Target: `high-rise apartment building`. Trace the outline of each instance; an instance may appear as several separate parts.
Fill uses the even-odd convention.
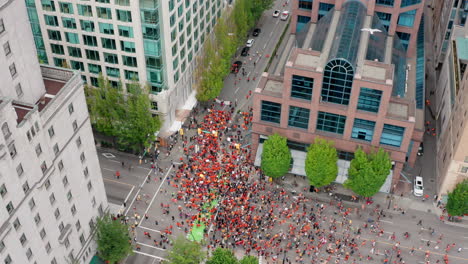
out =
[[[454,25],[464,26],[468,15],[468,0],[446,0],[442,1],[432,1],[431,5],[432,13],[432,38],[435,54],[434,58],[436,63],[436,67],[440,70],[444,61],[447,50],[450,45],[451,37]]]
[[[288,56],[282,75],[271,75],[264,73],[254,94],[253,103],[252,143],[255,154],[255,164],[259,164],[263,141],[271,134],[278,133],[286,137],[293,156],[292,173],[305,175],[304,162],[308,146],[313,143],[316,137],[324,138],[335,142],[339,157],[337,182],[343,183],[347,177],[347,171],[356,149],[360,147],[368,153],[375,149],[382,148],[390,153],[393,168],[381,190],[386,192],[393,191],[397,187],[404,164],[414,165],[419,147],[424,136],[424,85],[420,85],[424,80],[424,53],[419,51],[423,49],[423,39],[419,36],[424,30],[414,23],[418,40],[414,45],[411,37],[408,43],[388,31],[396,24],[386,24],[375,9],[374,1],[364,1],[350,0],[340,2],[315,23],[311,21],[295,34],[296,46],[285,52]],[[418,52],[412,58],[408,56],[412,44]],[[294,6],[293,17],[297,17],[298,7]],[[311,1],[294,1],[298,4]],[[415,13],[420,14],[419,8]]]
[[[207,36],[212,30],[226,3],[222,0],[80,0],[25,0],[39,56],[41,60],[51,65],[60,66],[67,65],[73,69],[80,70],[84,81],[96,86],[99,73],[106,75],[115,87],[121,79],[124,87],[133,80],[149,85],[152,103],[152,110],[160,114],[164,122],[163,130],[167,130],[175,121],[176,110],[181,108],[194,97],[192,84],[195,60]]]
[[[407,50],[410,57],[415,56],[418,30],[423,11],[424,0],[359,0],[366,5],[368,14],[376,14],[382,23],[387,32],[390,36],[397,35],[403,45]],[[309,21],[315,23],[332,9],[340,9],[345,2],[355,0],[293,0],[293,11],[291,31],[294,33],[299,32]]]
[[[51,66],[39,66],[32,33],[24,1],[1,1],[0,3],[0,93],[0,262],[7,264],[12,263],[36,263],[45,264],[72,263],[73,259],[80,263],[88,263],[95,252],[95,244],[92,240],[96,218],[108,208],[102,177],[92,134],[81,78],[78,72]]]

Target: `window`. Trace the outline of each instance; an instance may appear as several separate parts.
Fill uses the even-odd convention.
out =
[[[26,194],[30,189],[28,182],[26,181],[22,186],[23,192]]]
[[[329,11],[334,8],[334,5],[332,4],[324,3],[320,2],[319,4],[318,19],[320,19],[324,16],[328,14]]]
[[[81,162],[84,162],[86,158],[85,159],[85,154],[83,153],[81,153],[80,158]]]
[[[72,205],[71,210],[70,208],[72,215],[75,215],[77,211],[76,208],[76,206],[74,205]]]
[[[58,208],[54,211],[54,215],[57,220],[60,216],[60,212]]]
[[[69,182],[67,176],[64,176],[62,180],[62,182],[64,187],[68,186]]]
[[[100,18],[107,19],[112,19],[111,9],[109,8],[100,7],[96,7],[97,16]]]
[[[322,101],[340,104],[348,105],[352,86],[353,78],[354,73],[352,65],[346,61],[342,59],[333,59],[326,65],[323,80],[321,96],[322,94]]]
[[[116,50],[116,43],[114,39],[105,38],[101,38],[102,46],[102,47],[107,49]]]
[[[21,239],[19,239],[21,244],[24,245],[27,241],[27,239],[24,233],[23,233],[20,238]]]
[[[81,50],[80,48],[72,47],[68,46],[70,47],[67,47],[69,55],[72,57],[74,57],[81,58],[82,56]]]
[[[339,134],[343,134],[345,126],[346,118],[346,116],[339,115],[325,112],[319,112],[318,116],[317,125],[317,130],[320,130]]]
[[[83,30],[89,32],[94,32],[95,28],[94,23],[93,21],[84,20],[80,20],[80,25],[82,29]]]
[[[47,166],[45,161],[43,161],[41,165],[41,169],[44,174],[47,170]]]
[[[2,184],[0,187],[0,196],[3,198],[7,193],[8,192],[6,187],[5,184]]]
[[[96,2],[107,4],[110,3],[110,0],[96,0]]]
[[[69,240],[67,237],[64,241],[64,244],[67,249],[69,248],[70,244]],[[70,254],[72,254],[71,252]]]
[[[56,11],[55,6],[55,2],[50,0],[41,0],[42,7],[44,11]]]
[[[94,196],[92,199],[92,206],[95,207],[96,205],[96,200]]]
[[[120,41],[121,46],[121,50],[124,51],[134,53],[136,52],[135,45],[135,43],[133,42],[124,41]]]
[[[58,20],[56,16],[44,15],[44,18],[46,25],[53,26],[59,26],[58,24]]]
[[[117,15],[117,19],[120,21],[127,22],[132,22],[131,11],[119,10],[118,8],[116,11]]]
[[[29,206],[32,211],[33,207],[34,209],[36,205],[34,200],[32,197],[31,199],[28,203]]]
[[[97,45],[97,38],[95,36],[83,35],[83,40],[84,44],[90,46],[97,47],[98,43]]]
[[[59,2],[60,7],[60,11],[63,13],[69,14],[73,14],[73,5],[71,3]]]
[[[380,103],[382,95],[382,91],[368,88],[361,88],[359,97],[358,102],[357,109],[361,110],[366,111],[377,113],[379,110]]]
[[[314,79],[312,78],[304,77],[302,76],[294,75],[292,76],[291,97],[308,100],[311,100],[312,96],[312,92]]]
[[[78,147],[80,147],[82,143],[82,142],[80,137],[78,137],[76,141],[77,148]]]
[[[123,37],[133,38],[134,37],[133,28],[128,26],[124,26],[118,25],[118,27],[119,35]],[[145,27],[144,25],[143,27]]]
[[[81,245],[84,246],[86,241],[84,236],[82,233],[79,238]]]
[[[386,124],[384,124],[384,125],[380,141],[380,144],[385,145],[393,146],[396,147],[400,147],[403,139],[405,129],[406,128],[397,126]]]
[[[49,39],[53,40],[60,41],[62,40],[60,31],[52,30],[48,30],[48,35]]]
[[[12,77],[14,77],[18,74],[17,73],[16,67],[14,63],[13,63],[9,66],[9,70]]]
[[[396,32],[399,38],[401,43],[405,49],[407,49],[410,41],[411,35],[412,34],[402,32],[398,32],[398,31]]]
[[[122,55],[123,64],[127,66],[136,67],[137,67],[137,59],[135,57],[131,57]]]
[[[354,124],[351,137],[355,139],[363,140],[368,142],[372,141],[373,135],[374,134],[375,122],[356,118],[354,121]]]
[[[41,218],[38,212],[34,217],[35,224],[37,225],[41,222]]]
[[[65,59],[59,58],[55,58],[54,56],[53,61],[54,59],[54,65],[58,67],[68,67],[68,65]]]
[[[4,248],[5,250],[5,245],[3,241],[0,241],[0,253],[3,252]]]
[[[53,147],[54,154],[57,155],[58,154],[60,150],[58,146],[58,143],[56,143]]]
[[[130,6],[130,0],[115,0],[115,4],[117,5],[124,6]]]
[[[36,154],[38,157],[42,154],[42,149],[40,145],[40,142],[35,148]]]
[[[99,22],[99,28],[101,33],[106,34],[114,34],[114,29],[112,24],[107,23],[103,23]]]
[[[51,184],[49,179],[47,179],[44,184],[44,185],[47,191],[49,188],[50,188]]]
[[[26,252],[26,257],[27,255],[28,260],[31,259],[31,258],[33,254],[31,248],[28,248]]]
[[[15,86],[15,90],[18,97],[21,97],[23,94],[22,87],[20,83],[19,83]]]
[[[12,203],[13,202],[9,202],[6,206],[6,208],[9,214],[11,215],[14,209],[14,207]]]
[[[83,71],[85,70],[84,67],[84,63],[79,61],[75,61],[71,60],[70,63],[72,69]]]
[[[92,64],[88,64],[89,72],[96,74],[98,74],[102,72],[102,69],[100,65]],[[75,130],[77,129],[77,125],[75,120],[73,124],[73,129]]]
[[[2,124],[2,132],[5,139],[6,141],[11,135],[11,133],[9,128],[8,123],[7,124],[6,122]]]
[[[63,27],[71,29],[76,29],[77,27],[75,19],[73,18],[62,17],[62,21]]]
[[[68,191],[67,195],[67,199],[69,202],[72,198],[73,197],[71,191]]]
[[[50,242],[48,242],[45,247],[47,253],[50,253],[51,249],[51,247]]]
[[[89,192],[92,188],[92,184],[90,180],[87,185],[87,186]]]
[[[420,0],[402,0],[401,2],[401,6],[402,8],[405,7],[412,5],[418,4],[422,1]]]
[[[376,12],[376,13],[378,17],[381,21],[381,22],[384,26],[387,31],[389,30],[389,28],[391,21],[392,14],[388,13],[380,12]]]
[[[146,39],[158,40],[160,38],[159,27],[155,25],[143,25],[142,28],[143,33],[143,37]],[[172,34],[171,37],[172,39]]]
[[[461,173],[467,173],[468,171],[468,167],[462,166],[460,170]]]
[[[86,168],[83,170],[83,172],[86,178],[89,174],[88,167],[84,167]]]
[[[118,68],[106,67],[106,72],[108,76],[113,77],[118,77],[116,78],[120,77],[120,72]]]
[[[15,143],[10,143],[8,147],[11,158],[14,159],[17,153],[16,148],[14,144]]]
[[[3,46],[5,54],[5,56],[7,56],[11,54],[11,50],[8,40]]]
[[[44,228],[42,228],[40,232],[40,236],[42,240],[46,235],[46,232]]]
[[[66,54],[64,52],[64,49],[62,45],[55,44],[51,44],[51,48],[52,52],[56,54],[62,55]]]
[[[9,254],[5,257],[4,262],[6,264],[11,264],[12,262],[12,260]]]
[[[126,70],[124,70],[125,78],[127,80],[132,80],[139,81],[138,72]]]
[[[14,230],[18,230],[21,226],[21,224],[18,218],[16,218],[13,222],[13,227],[16,229]]]
[[[88,49],[85,50],[87,59],[99,61],[100,60],[99,53],[98,51],[94,50],[86,50]]]
[[[266,101],[262,101],[261,112],[261,120],[264,121],[280,124],[281,110],[281,104],[273,102]]]
[[[288,125],[292,127],[302,128],[304,129],[308,129],[309,117],[310,113],[310,109],[302,108],[300,107],[290,106],[289,111]]]
[[[48,130],[49,137],[52,138],[54,137],[55,133],[53,126],[51,126]]]
[[[58,167],[60,171],[62,171],[64,167],[63,162],[61,159],[58,163]]]
[[[299,5],[298,5],[300,9],[311,10],[312,10],[312,2],[314,1],[310,0],[299,0]]]
[[[50,204],[53,205],[55,203],[56,199],[54,193],[52,193],[49,197]]]
[[[4,31],[5,33],[5,28],[3,19],[0,19],[0,33],[1,35]]]
[[[115,54],[107,53],[103,53],[104,55],[104,61],[108,63],[117,64],[118,62],[118,56]]]
[[[415,9],[400,14],[398,20],[398,25],[403,26],[409,27],[413,27],[416,13],[416,9]]]
[[[16,169],[18,176],[21,177],[23,175],[24,171],[22,165],[23,164],[19,164]]]
[[[169,10],[170,12],[173,11],[174,7],[175,7],[174,2],[174,0],[169,0]]]
[[[393,6],[394,4],[394,0],[376,0],[376,4],[378,5],[382,5]]]

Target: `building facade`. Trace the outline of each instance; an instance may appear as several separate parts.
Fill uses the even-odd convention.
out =
[[[445,56],[450,45],[454,25],[464,26],[468,15],[468,0],[445,0],[443,1],[432,1],[431,5],[432,13],[432,40],[435,52],[434,57],[436,63],[436,67],[440,70],[440,68],[444,62]]]
[[[73,69],[81,71],[83,80],[92,85],[97,86],[97,77],[101,73],[108,78],[116,87],[121,80],[125,88],[127,82],[138,81],[149,86],[150,97],[152,101],[152,110],[160,115],[164,122],[162,130],[167,130],[176,120],[176,110],[193,101],[195,95],[192,85],[195,60],[205,40],[212,30],[226,3],[222,0],[140,0],[136,1],[124,0],[107,0],[85,1],[25,0],[33,33],[35,37],[37,51],[41,60],[46,63],[57,66],[67,65]]]
[[[24,1],[0,0],[0,76],[2,83],[0,90],[0,256],[1,263],[43,263],[47,264],[70,263],[75,259],[79,263],[88,263],[94,254],[96,246],[92,239],[96,217],[107,211],[107,201],[85,100],[82,81],[78,72],[49,66],[39,66],[33,38]]]
[[[278,133],[288,138],[288,145],[294,152],[293,173],[304,175],[303,163],[307,146],[313,142],[315,137],[319,137],[334,141],[339,154],[339,170],[338,181],[343,182],[347,176],[347,169],[357,147],[362,147],[366,152],[381,147],[390,153],[394,166],[391,174],[383,191],[390,191],[398,184],[401,170],[406,162],[410,165],[414,164],[424,131],[423,98],[416,99],[419,92],[416,86],[417,75],[416,58],[407,57],[407,50],[397,35],[388,35],[384,22],[361,1],[348,1],[331,10],[316,23],[309,23],[300,34],[296,34],[297,47],[293,47],[284,69],[284,76],[271,76],[264,74],[254,95],[253,104],[254,111],[252,131],[253,149],[260,150],[262,141],[271,133]],[[370,34],[361,28],[378,29],[381,31]],[[257,150],[256,159],[261,155]]]
[[[410,57],[415,56],[416,51],[417,37],[419,26],[423,11],[424,0],[361,0],[367,7],[368,14],[374,14],[378,16],[387,32],[391,36],[397,35],[403,45],[407,50]],[[293,14],[291,22],[291,33],[299,33],[308,22],[317,23],[318,20],[326,15],[330,10],[335,9],[340,10],[342,5],[349,0],[293,0]]]
[[[468,178],[468,151],[465,142],[468,142],[468,131],[467,127],[468,119],[468,73],[466,69],[468,62],[468,24],[462,26],[454,25],[448,42],[449,44],[445,52],[444,60],[440,69],[435,92],[436,104],[436,121],[438,133],[437,142],[437,191],[442,197],[454,188],[457,183]]]

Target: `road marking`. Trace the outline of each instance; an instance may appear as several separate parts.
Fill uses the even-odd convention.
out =
[[[134,185],[131,190],[129,192],[124,201],[126,203],[128,199],[135,187]]]
[[[167,259],[164,259],[164,258],[149,254],[145,253],[135,250],[133,250],[134,253],[139,254],[150,257],[165,261],[167,261]]]
[[[240,88],[239,86],[235,91],[236,94]]]
[[[111,153],[102,153],[103,156],[109,159],[111,158],[115,158],[116,156]]]
[[[143,215],[146,215],[149,210],[149,209],[154,201],[162,186],[165,182],[166,178],[167,180],[168,175],[172,169],[173,168],[171,165],[167,172],[164,178],[161,182],[151,201],[145,211]],[[142,218],[139,224],[139,226],[142,222],[144,218]]]
[[[423,238],[419,239],[422,241],[426,241],[427,242],[428,241],[433,243],[437,243],[438,242],[429,240],[425,239],[421,239]]]
[[[138,228],[140,228],[148,230],[153,232],[162,233],[161,231],[149,228],[142,226],[139,225]]]
[[[138,242],[135,244],[137,244],[148,247],[156,249],[163,251],[166,251],[166,249],[160,248],[146,244]]]
[[[115,170],[107,168],[102,167],[102,169],[110,171],[115,171]]]
[[[112,179],[109,179],[105,177],[103,177],[103,180],[112,182],[124,185],[131,186],[132,186],[132,191],[135,186],[131,184],[117,181]]]
[[[380,222],[385,222],[386,223],[393,224],[393,222],[385,220],[380,220]]]
[[[150,175],[152,170],[150,170],[146,176],[146,177],[143,178],[142,182],[139,186],[138,192],[137,192],[132,200],[132,201],[128,207],[127,208],[124,214],[124,215],[128,215],[127,214],[130,208],[132,208],[133,204],[134,203],[142,188],[144,184],[145,183],[148,176],[149,175]]]

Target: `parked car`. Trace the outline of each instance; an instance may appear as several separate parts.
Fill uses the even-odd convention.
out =
[[[248,56],[248,55],[250,48],[248,47],[244,47],[241,52],[241,56]]]
[[[420,156],[422,156],[424,153],[424,148],[423,143],[422,141],[419,147],[417,155]]]
[[[255,39],[249,39],[246,43],[246,47],[250,47],[249,48],[253,46],[254,40]]]
[[[257,36],[261,33],[261,29],[260,28],[256,28],[256,30],[255,28],[252,35],[256,37]]]
[[[280,11],[279,10],[275,10],[273,13],[273,17],[279,17],[280,13]]]
[[[243,63],[240,61],[236,61],[232,64],[231,68],[231,72],[234,73],[238,73],[239,69],[241,68]]]
[[[284,21],[288,19],[289,15],[289,11],[283,11],[281,14],[280,19]]]
[[[416,176],[414,182],[414,188],[413,192],[415,196],[422,196],[423,194],[423,188],[424,190],[423,183],[423,178],[420,176]]]

